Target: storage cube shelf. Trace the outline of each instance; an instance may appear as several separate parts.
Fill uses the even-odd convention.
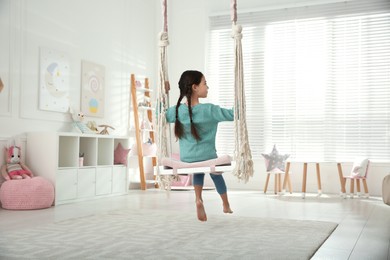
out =
[[[78,165],[78,153],[77,155],[78,150],[75,150],[78,145],[78,139],[75,137],[63,136],[59,136],[59,141],[58,158],[58,167],[77,167]]]
[[[41,176],[47,178],[54,184],[56,192],[55,205],[115,195],[127,194],[129,184],[128,181],[128,167],[120,164],[118,165],[114,164],[114,153],[115,149],[119,143],[125,148],[130,148],[129,137],[119,137],[107,135],[71,133],[35,132],[27,134],[26,162],[35,175]],[[80,165],[79,154],[83,154],[83,164]]]

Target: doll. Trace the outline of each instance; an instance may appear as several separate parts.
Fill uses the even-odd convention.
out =
[[[1,172],[3,177],[7,180],[17,180],[21,179],[32,178],[33,176],[32,172],[31,171],[27,166],[22,163],[20,158],[21,156],[21,151],[20,147],[16,146],[12,146],[7,149],[6,147],[5,149],[5,153],[6,165],[1,166]]]

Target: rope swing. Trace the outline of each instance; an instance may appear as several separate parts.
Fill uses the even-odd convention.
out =
[[[236,24],[237,18],[237,5],[236,0],[231,0],[231,9],[232,31],[232,38],[234,39],[235,47],[235,79],[234,83],[235,97],[234,107],[235,139],[235,145],[234,160],[236,163],[232,173],[240,180],[244,180],[246,183],[253,175],[253,164],[250,146],[249,145],[246,117],[245,95],[244,88],[243,63],[241,38],[242,40],[242,26]]]
[[[160,171],[161,159],[169,156],[167,140],[168,134],[167,135],[168,127],[165,113],[169,106],[169,90],[170,90],[168,74],[167,57],[167,48],[169,44],[168,34],[167,13],[167,0],[162,0],[163,20],[163,31],[159,35],[159,47],[160,51],[159,60],[159,84],[157,96],[157,108],[159,111],[156,121],[157,141],[157,166],[156,179],[160,187],[166,189],[170,189],[171,182],[177,178],[176,176],[160,175]]]
[[[233,25],[233,29],[232,36],[235,41],[235,80],[234,84],[235,88],[234,116],[235,130],[235,146],[234,157],[235,165],[232,173],[240,180],[248,181],[249,177],[253,176],[253,162],[249,145],[246,118],[245,95],[244,91],[243,72],[242,47],[241,42],[242,36],[241,32],[243,27],[236,25],[237,16],[236,11],[236,1],[232,0],[231,5],[231,14]],[[167,19],[167,0],[162,0],[163,12],[163,31],[159,35],[160,58],[159,61],[159,86],[157,100],[157,108],[159,111],[156,121],[157,139],[157,157],[158,155],[156,178],[161,188],[170,190],[171,182],[178,179],[177,174],[170,175],[162,174],[160,165],[164,165],[163,160],[169,155],[167,142],[168,138],[168,126],[165,113],[169,106],[169,86],[167,62],[167,46],[169,45]],[[204,161],[202,165],[197,165],[201,162],[184,166],[180,163],[176,168],[184,167],[188,168],[192,166],[196,167],[203,166],[209,166],[214,169],[215,160],[209,160],[213,162]],[[232,157],[229,156],[229,164]]]

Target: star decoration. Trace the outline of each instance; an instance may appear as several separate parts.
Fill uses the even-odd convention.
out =
[[[114,152],[114,164],[122,164],[127,166],[127,157],[130,150],[131,149],[124,149],[120,142],[118,144]]]
[[[286,159],[291,155],[287,154],[280,154],[276,148],[276,145],[274,145],[274,146],[271,153],[267,154],[262,154],[266,161],[267,171],[268,172],[276,169],[277,170],[285,171],[285,165]]]

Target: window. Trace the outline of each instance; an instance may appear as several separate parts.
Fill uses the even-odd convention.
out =
[[[346,2],[243,14],[239,14],[237,22],[243,26],[243,41],[244,71],[248,132],[254,158],[271,149],[275,143],[282,152],[290,153],[294,159],[330,161],[339,160],[351,160],[358,156],[366,156],[377,161],[389,161],[390,155],[390,2],[386,0],[365,1],[357,0]],[[207,66],[207,76],[210,101],[228,107],[234,104],[234,49],[229,16],[210,17],[209,51]],[[217,150],[222,153],[234,153],[234,125],[223,122],[220,127],[217,139]]]

